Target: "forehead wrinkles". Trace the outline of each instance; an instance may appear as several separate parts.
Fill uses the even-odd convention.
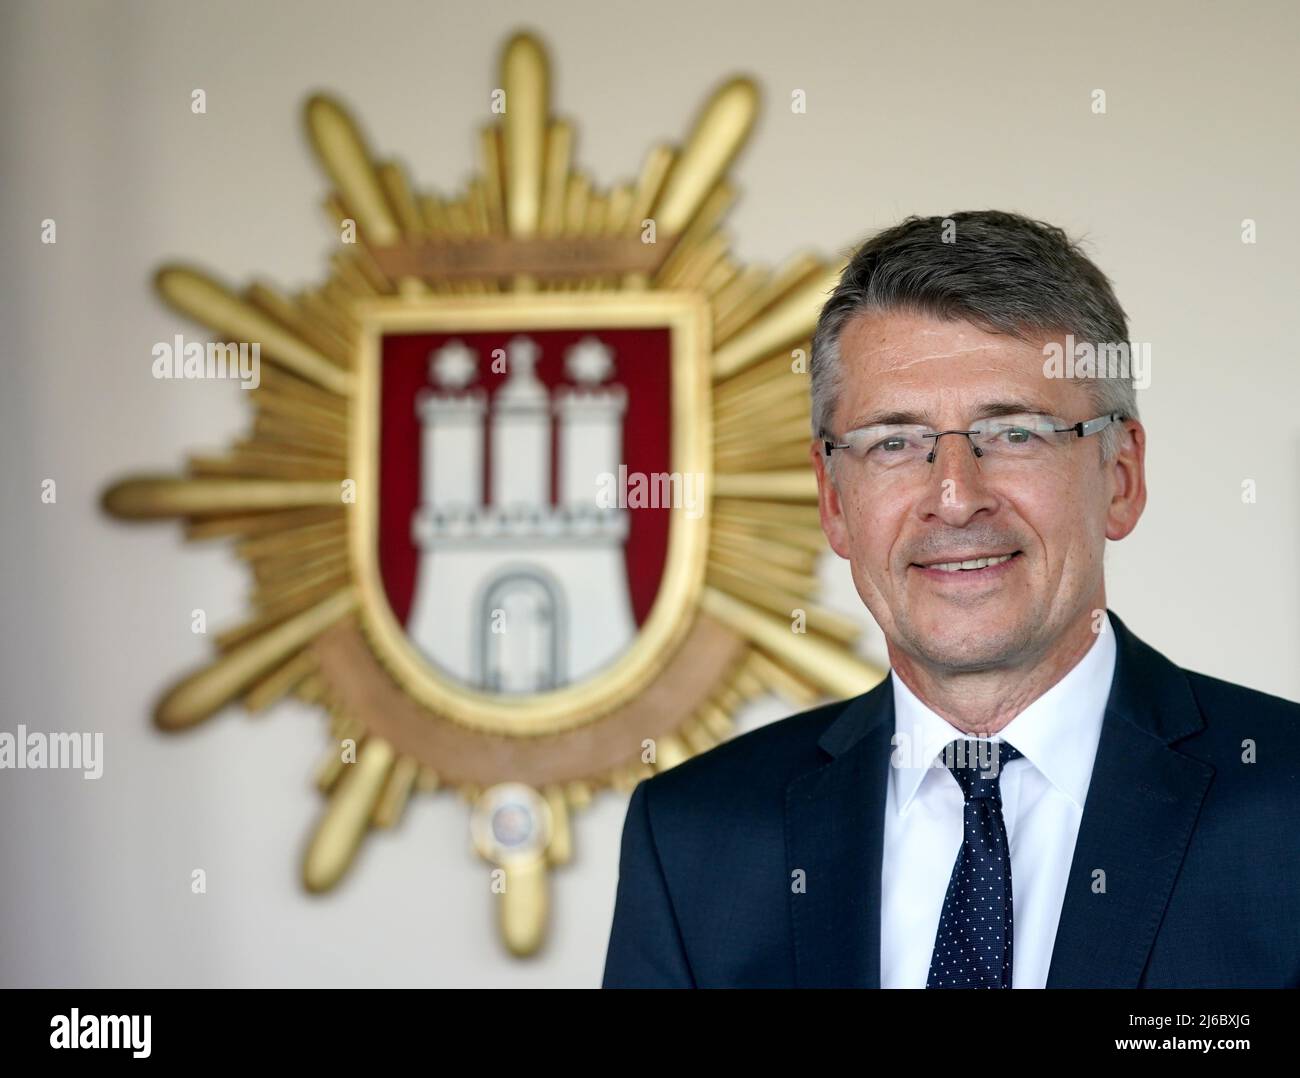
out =
[[[1015,365],[1005,354],[1005,345],[990,343],[972,343],[961,346],[940,348],[936,347],[922,352],[902,344],[887,346],[877,353],[877,373],[896,374],[911,371],[915,368],[930,364],[960,361],[974,371],[1007,371]],[[975,360],[981,361],[978,367],[973,364]]]
[[[1019,342],[1002,335],[994,335],[961,321],[936,321],[927,317],[865,315],[850,323],[845,330],[847,352],[858,351],[893,367],[908,366],[914,363],[967,355],[976,352],[1000,351]]]

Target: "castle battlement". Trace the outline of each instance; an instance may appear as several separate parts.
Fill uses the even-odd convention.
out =
[[[442,417],[453,419],[459,416],[469,420],[482,415],[486,411],[487,403],[486,393],[481,388],[462,392],[436,392],[426,386],[417,392],[415,409],[418,416],[427,422],[432,422]]]
[[[426,508],[419,510],[413,519],[412,538],[418,546],[429,546],[449,541],[534,540],[580,541],[590,539],[623,542],[626,538],[629,526],[628,509],[562,505],[545,507],[521,506],[441,510]]]
[[[582,412],[597,414],[608,412],[622,414],[626,408],[627,398],[626,389],[620,385],[597,389],[590,389],[571,387],[560,387],[555,390],[553,396],[554,411],[558,415],[565,415]]]

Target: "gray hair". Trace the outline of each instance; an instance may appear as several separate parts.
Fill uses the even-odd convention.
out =
[[[819,438],[828,430],[842,384],[840,337],[846,322],[859,313],[895,311],[970,322],[984,329],[1034,343],[1066,332],[1100,350],[1128,341],[1127,319],[1105,275],[1060,228],[1008,212],[985,210],[954,213],[948,217],[911,217],[867,240],[857,249],[821,311],[812,341],[811,384],[813,434]],[[1086,379],[1097,415],[1115,413],[1137,419],[1136,393],[1130,370],[1123,376]],[[1100,432],[1102,460],[1110,460],[1118,450],[1121,428],[1113,423]]]

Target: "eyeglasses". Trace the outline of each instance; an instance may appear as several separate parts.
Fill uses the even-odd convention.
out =
[[[842,441],[835,441],[822,433],[826,456],[830,457],[834,450],[845,450],[848,457],[864,463],[872,474],[882,474],[922,463],[933,463],[938,446],[938,439],[947,434],[967,435],[975,455],[981,462],[995,467],[1039,464],[1058,456],[1062,447],[1074,440],[1071,436],[1086,437],[1126,418],[1118,412],[1071,424],[1057,417],[1038,413],[1023,413],[993,417],[977,421],[967,430],[932,431],[922,425],[885,424],[856,428],[845,433]]]

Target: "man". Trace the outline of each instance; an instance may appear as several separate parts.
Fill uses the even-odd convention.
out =
[[[1106,278],[1059,229],[1009,213],[974,212],[907,221],[869,240],[854,256],[821,314],[812,347],[813,447],[823,530],[885,635],[892,674],[870,692],[762,727],[636,786],[627,814],[604,986],[1125,987],[1300,987],[1300,705],[1181,669],[1135,636],[1105,605],[1104,543],[1128,536],[1145,508],[1144,435],[1125,351],[1127,322]],[[1071,370],[1075,342],[1088,342],[1113,361]]]

